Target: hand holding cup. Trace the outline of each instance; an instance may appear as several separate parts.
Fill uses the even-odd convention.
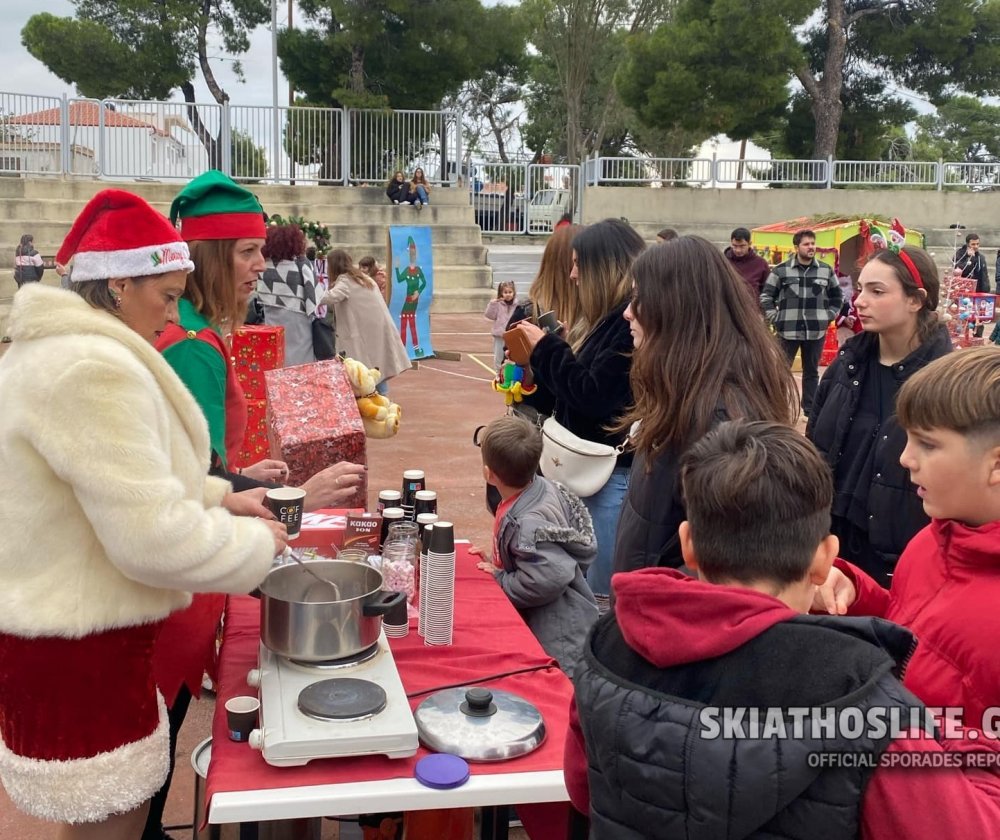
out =
[[[223,499],[222,506],[232,514],[238,516],[247,516],[265,519],[274,519],[273,515],[264,504],[264,498],[267,488],[261,487],[227,494]]]

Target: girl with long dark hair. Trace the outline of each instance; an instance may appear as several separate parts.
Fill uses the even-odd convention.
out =
[[[701,237],[683,236],[649,249],[632,265],[632,298],[625,313],[634,343],[630,380],[634,400],[617,425],[618,432],[630,431],[630,444],[634,453],[628,493],[622,507],[615,548],[614,571],[627,571],[648,566],[682,566],[677,528],[686,517],[679,485],[678,463],[684,452],[719,422],[732,419],[763,420],[791,424],[798,402],[795,384],[785,360],[745,288],[745,284],[718,249]]]

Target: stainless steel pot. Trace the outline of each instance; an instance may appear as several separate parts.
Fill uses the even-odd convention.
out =
[[[366,649],[378,640],[384,614],[406,600],[404,593],[381,591],[382,575],[378,570],[361,563],[331,560],[309,562],[309,566],[320,577],[333,582],[334,586],[319,582],[299,565],[283,565],[272,570],[261,585],[261,641],[273,652],[286,657],[311,662],[348,657]]]

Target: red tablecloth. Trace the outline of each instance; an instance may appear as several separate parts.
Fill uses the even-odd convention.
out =
[[[547,656],[491,576],[478,570],[465,545],[457,546],[455,623],[452,646],[426,647],[412,619],[408,637],[388,639],[405,689],[411,694],[446,685],[480,683],[519,694],[538,706],[546,723],[547,737],[540,749],[512,761],[470,764],[473,775],[561,769],[572,685],[551,658]],[[422,748],[410,759],[392,759],[382,756],[318,760],[301,767],[271,767],[256,750],[228,738],[223,702],[235,695],[247,693],[246,674],[256,665],[259,643],[259,601],[247,596],[230,597],[219,667],[219,690],[213,729],[213,748],[206,789],[208,802],[216,792],[346,783],[413,776],[415,762],[428,753]],[[492,675],[539,666],[537,670],[498,679]],[[427,694],[410,697],[414,709]],[[530,833],[528,813],[521,815]]]

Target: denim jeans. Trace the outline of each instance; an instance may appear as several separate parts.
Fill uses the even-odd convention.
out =
[[[595,495],[582,499],[592,518],[597,541],[597,557],[587,571],[587,581],[595,596],[609,597],[617,528],[621,507],[628,488],[630,467],[616,467],[607,483]]]
[[[415,188],[420,201],[424,204],[429,204],[429,199],[427,191],[425,187],[419,184],[417,184]]]
[[[376,392],[383,396],[388,396],[388,391],[389,391],[387,379],[382,379],[376,386]]]

